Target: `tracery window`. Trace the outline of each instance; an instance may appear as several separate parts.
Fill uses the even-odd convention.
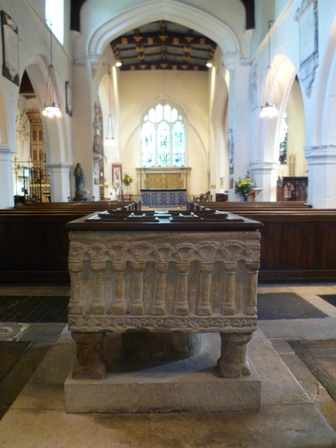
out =
[[[185,165],[185,128],[182,115],[176,109],[167,104],[159,104],[155,107],[150,109],[144,118],[142,129],[142,167],[181,167]]]
[[[62,45],[64,42],[64,0],[45,0],[45,16],[46,22],[51,29],[53,33]]]

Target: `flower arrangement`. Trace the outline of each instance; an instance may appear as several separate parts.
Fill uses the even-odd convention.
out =
[[[244,195],[244,196],[250,192],[254,187],[254,182],[252,178],[247,175],[244,179],[240,178],[235,183],[235,193],[240,193]]]
[[[130,175],[126,173],[123,178],[123,182],[125,186],[129,186],[133,181],[132,175],[131,177]]]

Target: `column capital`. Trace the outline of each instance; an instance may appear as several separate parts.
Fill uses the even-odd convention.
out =
[[[105,58],[103,55],[96,53],[90,53],[86,52],[84,56],[84,59],[89,61],[91,64],[92,78],[94,78],[97,71],[102,65],[105,60]]]
[[[305,146],[304,149],[305,157],[308,159],[309,163],[316,164],[323,164],[332,162],[336,163],[336,145],[317,145],[315,146]]]
[[[234,69],[237,63],[238,61],[239,63],[239,53],[237,52],[226,52],[221,59],[224,66],[230,71]]]
[[[270,173],[278,168],[279,162],[260,162],[256,163],[251,163],[250,166],[252,172],[255,173],[262,174],[267,173],[265,174]]]
[[[73,166],[75,165],[71,162],[49,162],[45,164],[48,169],[51,170],[60,171],[67,170]]]

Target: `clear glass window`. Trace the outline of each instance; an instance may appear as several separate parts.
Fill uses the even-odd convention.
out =
[[[53,33],[62,45],[64,42],[64,0],[45,0],[45,16],[46,22],[51,29]]]

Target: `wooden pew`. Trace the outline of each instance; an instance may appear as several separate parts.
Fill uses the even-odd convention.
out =
[[[114,203],[109,208],[106,203],[93,202],[88,204],[75,206],[70,203],[45,203],[30,205],[25,205],[21,207],[0,210],[0,284],[69,284],[70,280],[68,269],[68,253],[69,247],[67,223],[74,220],[100,210],[112,209],[117,207],[121,210],[132,211],[141,204],[121,203]]]
[[[17,205],[13,208],[16,210],[21,210],[30,211],[37,210],[42,211],[53,210],[60,210],[67,211],[82,210],[89,213],[100,210],[104,211],[103,210],[119,208],[123,208],[134,211],[135,210],[141,210],[141,202],[132,202],[126,201],[122,202],[112,201],[85,201],[79,202],[72,201],[74,202],[59,202],[37,203],[28,203]]]
[[[246,217],[263,223],[264,227],[260,230],[261,236],[261,260],[259,276],[259,281],[291,281],[310,280],[314,281],[323,280],[336,280],[336,240],[334,236],[336,231],[336,209],[316,209],[291,202],[287,208],[285,203],[234,203],[226,202],[224,203],[214,203],[194,204],[209,210],[220,210]],[[189,207],[197,213],[196,207]]]
[[[264,223],[261,232],[261,260],[259,282],[320,281],[336,281],[336,210],[289,206],[271,207],[243,207],[227,210],[227,202],[221,202],[217,210],[224,210]],[[25,206],[18,209],[0,210],[0,284],[70,284],[67,264],[69,243],[66,223],[98,210],[90,210],[86,207],[67,207],[62,205],[58,208]]]
[[[301,209],[312,208],[311,206],[302,201],[292,201],[270,202],[256,202],[228,201],[224,202],[220,201],[211,201],[209,202],[187,202],[187,209],[195,211],[196,210],[201,210],[205,208],[214,210],[219,209],[224,209],[233,213],[237,210],[255,210],[259,209],[263,210],[270,209],[268,210]]]

